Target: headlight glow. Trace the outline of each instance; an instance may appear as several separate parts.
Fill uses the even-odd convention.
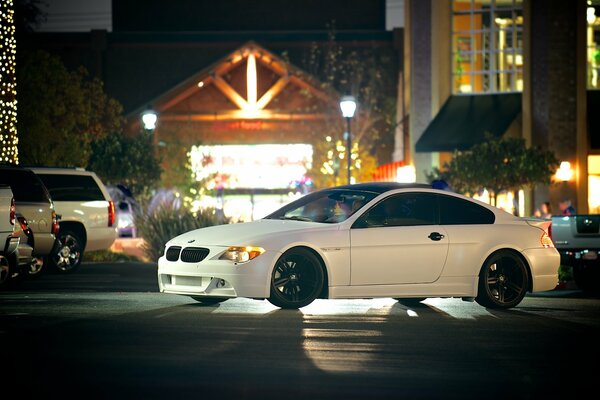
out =
[[[227,249],[218,259],[224,260],[228,260],[233,261],[238,263],[242,263],[247,262],[257,257],[266,251],[260,247],[248,246],[232,246]]]

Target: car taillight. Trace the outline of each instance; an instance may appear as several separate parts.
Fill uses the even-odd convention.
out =
[[[20,226],[23,231],[27,231],[28,229],[28,224],[25,218],[21,216],[19,216],[18,218],[17,216],[18,223],[19,221]]]
[[[10,224],[13,225],[15,224],[16,214],[16,207],[15,202],[13,197],[11,200],[10,212],[9,221],[10,219]]]
[[[52,226],[51,231],[55,236],[58,234],[60,226],[58,220],[55,210],[52,213]]]
[[[108,208],[108,226],[111,227],[112,227],[115,221],[115,208],[114,203],[113,201],[109,201]]]
[[[548,248],[555,247],[550,235],[545,231],[543,231],[541,238],[540,238],[542,246],[545,248]]]

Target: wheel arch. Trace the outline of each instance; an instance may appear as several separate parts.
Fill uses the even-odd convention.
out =
[[[522,252],[514,248],[510,247],[500,247],[490,252],[481,264],[479,268],[478,277],[480,276],[481,272],[488,261],[492,257],[496,254],[500,252],[509,252],[513,254],[518,258],[524,263],[527,274],[528,282],[528,286],[527,290],[532,292],[533,284],[533,276],[531,270],[530,264],[526,257],[522,253]]]
[[[299,244],[294,244],[287,247],[281,251],[281,255],[282,255],[291,250],[298,249],[302,249],[308,251],[314,255],[318,260],[323,271],[324,277],[323,288],[318,298],[327,299],[329,296],[329,281],[330,271],[325,258],[319,250],[307,244],[303,243],[302,244],[298,243]],[[268,275],[269,281],[274,268],[277,261],[276,259],[274,266],[272,266]]]
[[[87,233],[85,227],[82,223],[74,221],[67,221],[63,222],[60,222],[60,227],[59,234],[60,236],[60,231],[65,230],[71,230],[77,233],[79,233],[82,241],[82,251],[84,251],[87,243]]]

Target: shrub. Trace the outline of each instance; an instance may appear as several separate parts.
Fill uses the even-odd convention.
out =
[[[138,262],[140,261],[136,256],[129,255],[122,253],[113,252],[109,250],[100,250],[96,251],[92,251],[84,253],[84,261],[89,262]]]
[[[135,218],[135,223],[140,237],[144,238],[144,244],[142,249],[147,257],[153,261],[157,261],[159,257],[163,255],[166,243],[171,239],[179,235],[195,229],[217,225],[229,222],[229,219],[219,216],[215,209],[207,209],[195,212],[183,207],[174,207],[173,204],[163,203],[155,208],[152,213],[144,214],[138,214]]]

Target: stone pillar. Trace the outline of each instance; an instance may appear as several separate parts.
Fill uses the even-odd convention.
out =
[[[585,109],[586,105],[585,82],[585,0],[564,1],[560,0],[531,0],[530,6],[531,18],[530,38],[531,108],[532,106],[531,137],[532,144],[541,146],[554,152],[559,161],[569,161],[579,172],[572,181],[551,186],[548,192],[537,189],[534,198],[536,204],[549,199],[553,208],[553,212],[557,213],[559,200],[570,198],[578,212],[587,212],[587,188],[582,187],[582,181],[587,182],[587,172],[584,177],[581,172],[584,167],[581,157],[581,148],[585,139]]]
[[[432,100],[431,71],[432,7],[431,0],[406,0],[405,5],[405,14],[407,23],[405,27],[406,42],[408,46],[408,56],[405,60],[405,82],[410,82],[410,97],[408,106],[409,114],[410,148],[410,152],[413,156],[413,162],[416,170],[417,182],[426,182],[425,172],[431,170],[432,158],[432,153],[415,153],[415,144],[431,121]]]

